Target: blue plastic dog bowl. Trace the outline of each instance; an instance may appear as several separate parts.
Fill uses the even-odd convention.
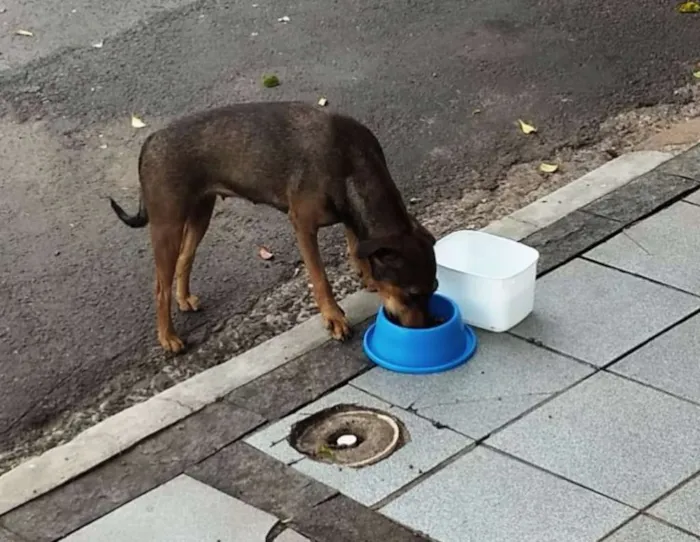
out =
[[[375,321],[366,331],[363,342],[364,350],[369,359],[381,367],[398,373],[421,374],[443,372],[461,365],[470,359],[477,349],[477,339],[472,329],[463,323],[459,309],[451,299],[436,293],[430,300],[429,310],[433,316],[445,320],[440,324],[431,328],[408,328],[395,324],[389,320],[383,308],[379,310]]]

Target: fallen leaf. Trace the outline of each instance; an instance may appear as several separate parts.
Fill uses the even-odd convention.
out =
[[[482,111],[481,109],[477,108],[478,109],[474,109],[472,112],[473,115],[477,115],[481,113]]]
[[[324,107],[328,104],[328,100],[324,97],[321,97],[318,101],[318,105],[322,107]]]
[[[678,4],[677,8],[678,12],[683,13],[700,13],[700,2],[693,0],[689,0]]]
[[[409,203],[413,204],[417,203],[421,201],[420,198],[416,197],[411,197],[409,201]]]
[[[104,40],[99,40],[101,41],[92,44],[92,47],[95,48],[99,49],[103,47],[104,43]]]
[[[272,74],[273,75],[264,75],[262,81],[264,87],[268,88],[272,88],[276,87],[280,85],[280,81],[278,77],[276,75]]]
[[[700,79],[700,70],[693,72],[693,76],[698,79]]]
[[[527,123],[520,119],[518,119],[519,126],[521,130],[524,134],[527,134],[536,133],[537,131],[536,127]]]
[[[266,247],[262,246],[260,247],[259,248],[259,257],[263,260],[267,261],[272,259],[274,258],[274,254],[269,251]]]
[[[146,127],[146,124],[138,117],[134,115],[132,115],[131,119],[131,123],[132,127],[138,129]]]
[[[317,454],[318,456],[325,457],[329,459],[331,459],[335,456],[333,452],[327,445],[323,444],[318,448]]]
[[[560,167],[556,164],[552,164],[543,162],[539,166],[539,170],[544,173],[555,173],[559,168]]]
[[[285,15],[279,18],[278,17],[278,22],[285,23],[287,23],[291,21],[290,17]]]
[[[20,29],[15,32],[17,35],[29,37],[33,37],[34,35],[34,33],[30,31],[21,29]]]

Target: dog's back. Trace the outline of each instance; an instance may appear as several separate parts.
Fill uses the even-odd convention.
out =
[[[150,172],[168,173],[171,178],[187,177],[196,180],[195,187],[226,196],[239,196],[256,203],[266,203],[286,212],[290,193],[301,190],[317,193],[331,191],[334,197],[343,183],[361,165],[371,164],[382,169],[386,166],[381,146],[371,130],[352,118],[299,102],[257,102],[237,104],[210,110],[179,119],[151,135],[144,144],[140,158],[139,167],[143,185]]]

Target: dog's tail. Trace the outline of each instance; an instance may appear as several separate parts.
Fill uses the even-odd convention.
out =
[[[110,203],[112,208],[120,220],[127,225],[133,228],[144,228],[149,222],[149,218],[142,196],[139,200],[139,208],[137,214],[132,216],[127,214],[119,204],[117,204],[115,200],[110,197]]]

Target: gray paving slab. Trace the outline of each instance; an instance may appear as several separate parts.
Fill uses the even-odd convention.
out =
[[[639,516],[608,537],[604,538],[604,542],[697,542],[698,539],[674,528],[646,516]]]
[[[395,405],[412,410],[424,417],[441,423],[472,438],[480,439],[537,404],[591,373],[593,369],[586,365],[536,346],[511,335],[478,331],[479,347],[476,355],[467,364],[446,373],[420,376],[404,375],[376,368],[353,380],[352,384]]]
[[[646,506],[700,469],[700,407],[612,374],[601,372],[537,409],[489,439],[489,444],[603,494],[639,508]]]
[[[693,480],[681,487],[650,509],[650,514],[667,521],[700,536],[700,475]]]
[[[404,410],[377,399],[351,386],[346,386],[303,408],[301,412],[292,415],[248,438],[247,443],[264,451],[280,461],[295,461],[293,468],[337,490],[360,503],[371,506],[390,495],[451,456],[471,445],[474,441],[446,428],[438,428],[430,422]],[[410,435],[410,441],[402,448],[379,463],[361,469],[345,468],[311,460],[295,451],[286,440],[291,426],[298,421],[325,408],[341,403],[352,404],[380,409],[396,417],[404,423]]]
[[[700,190],[697,190],[685,197],[685,201],[698,205],[700,205]]]
[[[315,541],[325,542],[436,542],[422,535],[418,534],[381,514],[342,495],[338,495],[293,518],[291,525],[300,532]]]
[[[146,541],[153,542],[201,542],[205,541],[232,542],[263,540],[277,521],[275,517],[184,475],[181,475],[149,492],[65,538],[65,542],[93,542],[97,541],[122,542]]]
[[[292,530],[286,530],[276,538],[275,538],[274,542],[311,542],[309,539]]]
[[[420,531],[442,542],[500,542],[507,541],[530,542],[590,542],[598,539],[634,514],[633,509],[485,447],[479,446],[385,506],[380,511],[393,519]]]
[[[611,366],[610,370],[648,384],[700,404],[700,316],[695,316],[676,326]]]
[[[15,534],[0,527],[0,542],[23,542],[25,541]]]
[[[538,280],[533,314],[511,331],[517,336],[535,340],[558,351],[598,366],[604,366],[693,312],[700,307],[700,298],[582,259],[576,259],[544,276]]]
[[[700,222],[700,207],[686,202],[680,201],[623,231],[608,241],[594,248],[585,254],[587,258],[696,294],[700,294],[700,275],[697,271],[700,266],[700,236],[696,225]]]
[[[178,475],[194,464],[208,457],[262,424],[266,421],[256,414],[223,402],[209,405],[197,413],[188,417],[68,483],[2,516],[2,524],[31,542],[52,542],[78,529]]]

